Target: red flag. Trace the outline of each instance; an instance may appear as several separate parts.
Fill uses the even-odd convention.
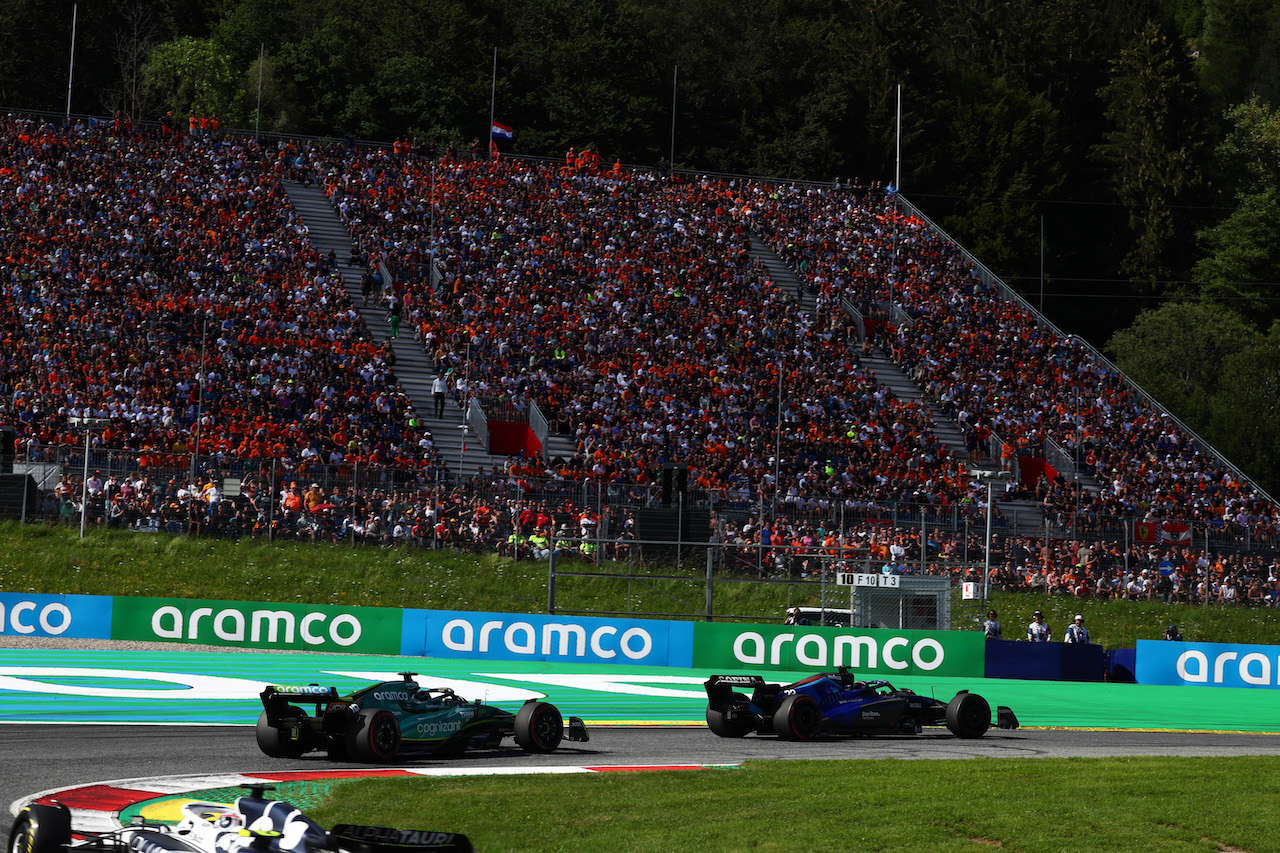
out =
[[[1133,526],[1133,539],[1135,544],[1158,544],[1160,541],[1160,526],[1155,523],[1135,520]]]
[[[1189,525],[1180,523],[1170,522],[1165,522],[1161,527],[1161,540],[1166,543],[1171,543],[1177,545],[1183,545],[1190,544],[1191,540],[1191,534]]]

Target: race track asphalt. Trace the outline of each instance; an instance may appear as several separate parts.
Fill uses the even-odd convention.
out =
[[[701,727],[593,727],[588,744],[567,744],[551,755],[529,756],[513,746],[498,751],[449,759],[421,759],[412,766],[464,768],[587,765],[731,764],[752,760],[815,759],[925,759],[1152,756],[1199,756],[1280,755],[1280,735],[1228,733],[1049,730],[992,731],[981,740],[958,740],[941,731],[920,736],[786,743],[773,738],[720,739]],[[273,760],[260,754],[250,727],[46,725],[14,724],[0,727],[0,825],[6,838],[12,819],[10,803],[38,792],[87,783],[169,775],[208,774],[291,769],[333,769],[360,765],[330,762],[319,755],[296,760]]]

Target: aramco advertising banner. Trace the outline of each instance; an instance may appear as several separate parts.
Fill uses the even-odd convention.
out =
[[[1280,646],[1139,640],[1137,644],[1135,676],[1138,684],[1193,685],[1217,687],[1280,688]]]
[[[401,654],[463,659],[520,660],[689,667],[694,640],[695,623],[673,621],[474,612],[406,610]]]
[[[771,626],[717,623],[696,623],[694,627],[693,667],[724,671],[755,667],[778,668],[789,670],[818,669],[847,666],[859,677],[882,678],[898,675],[928,675],[982,678],[984,671],[984,636],[977,632],[957,632],[830,628],[799,626]]]
[[[114,601],[111,638],[119,640],[155,641],[259,648],[399,655],[401,648],[402,610],[388,608],[180,599],[117,597]]]
[[[0,593],[0,635],[76,638],[107,638],[110,634],[112,598],[106,596]]]

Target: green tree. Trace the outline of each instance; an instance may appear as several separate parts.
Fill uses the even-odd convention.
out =
[[[1130,327],[1114,334],[1108,344],[1118,367],[1170,410],[1198,431],[1205,431],[1210,423],[1214,398],[1225,375],[1224,366],[1230,358],[1252,346],[1259,336],[1252,326],[1233,310],[1210,302],[1168,302],[1159,308],[1142,312]]]
[[[241,106],[243,102],[242,75],[234,68],[230,57],[214,39],[185,36],[159,45],[149,57],[144,73],[147,83],[176,115],[215,115],[225,122],[244,123],[246,119]]]
[[[1230,176],[1235,186],[1236,208],[1219,223],[1198,234],[1203,256],[1193,269],[1193,279],[1202,285],[1201,293],[1206,297],[1226,303],[1255,320],[1259,328],[1266,328],[1280,313],[1275,297],[1276,282],[1280,282],[1280,112],[1256,99],[1231,109],[1227,116],[1231,129],[1217,149],[1223,173]]]
[[[1224,360],[1217,390],[1212,401],[1212,422],[1209,434],[1216,446],[1272,494],[1280,494],[1280,442],[1275,441],[1280,432],[1280,322],[1272,325],[1268,335],[1254,339],[1253,343]]]
[[[1111,79],[1100,93],[1108,123],[1103,142],[1094,148],[1096,156],[1110,169],[1109,184],[1129,213],[1130,248],[1120,269],[1134,281],[1148,281],[1156,289],[1190,264],[1184,250],[1192,235],[1189,220],[1175,216],[1178,207],[1202,184],[1196,160],[1206,138],[1197,111],[1196,84],[1189,62],[1158,23],[1148,21],[1112,65]]]
[[[942,193],[962,200],[958,212],[943,217],[943,226],[989,266],[1006,270],[1014,266],[1028,247],[1036,244],[1039,224],[1035,209],[1035,199],[1059,193],[1066,177],[1061,171],[1064,153],[1058,133],[1060,117],[1044,95],[1030,92],[1014,81],[1005,78],[989,79],[973,76],[959,92],[934,104],[936,113],[947,118],[934,142],[936,174],[929,176]]]
[[[1200,48],[1200,74],[1206,91],[1223,108],[1243,101],[1250,97],[1260,97],[1273,103],[1280,98],[1280,3],[1275,0],[1203,0],[1203,31],[1197,42]]]

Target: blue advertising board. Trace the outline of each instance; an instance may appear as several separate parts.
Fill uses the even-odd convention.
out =
[[[104,596],[0,593],[0,635],[17,636],[82,638],[106,639],[111,637],[112,597]]]
[[[401,654],[458,659],[523,660],[607,664],[655,665],[687,668],[691,666],[694,626],[690,622],[446,611],[406,610],[403,618]]]
[[[1189,685],[1278,689],[1280,685],[1280,646],[1138,640],[1137,644],[1136,679],[1139,684]]]

